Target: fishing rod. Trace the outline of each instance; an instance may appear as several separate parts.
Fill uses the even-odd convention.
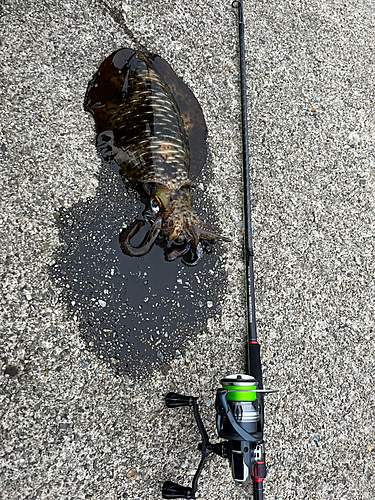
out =
[[[253,500],[263,500],[263,481],[266,476],[265,449],[263,439],[264,415],[264,394],[276,391],[263,389],[260,349],[257,339],[255,304],[251,215],[250,177],[248,143],[245,52],[243,6],[242,0],[236,0],[231,3],[237,15],[239,46],[241,101],[243,182],[244,234],[244,247],[246,294],[247,337],[246,350],[246,373],[230,375],[220,380],[221,386],[217,391],[215,403],[217,434],[226,441],[214,444],[210,442],[199,413],[198,398],[170,392],[165,398],[167,407],[172,408],[183,406],[191,406],[202,441],[197,448],[201,451],[201,459],[194,477],[191,488],[169,481],[164,482],[161,495],[165,499],[186,498],[184,499],[195,499],[198,485],[198,480],[207,459],[214,454],[218,455],[229,460],[232,476],[236,484],[245,486],[253,482]]]

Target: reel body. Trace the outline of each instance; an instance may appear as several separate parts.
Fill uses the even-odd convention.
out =
[[[253,376],[245,375],[231,375],[221,380],[222,388],[218,390],[215,404],[217,415],[216,425],[219,437],[226,439],[227,453],[234,481],[239,484],[245,486],[251,481],[255,464],[264,458],[264,449],[262,441],[262,415],[260,398],[257,394],[258,383]],[[227,404],[228,410],[223,406],[223,402]]]
[[[162,496],[167,499],[178,498],[195,499],[200,474],[208,457],[215,454],[228,459],[234,481],[238,484],[245,486],[252,480],[259,484],[257,489],[262,489],[262,482],[266,474],[262,430],[263,420],[263,397],[261,393],[269,391],[258,390],[258,381],[250,375],[237,374],[228,376],[221,380],[222,387],[217,390],[215,403],[216,415],[216,424],[218,435],[226,441],[215,444],[210,443],[198,410],[198,398],[171,393],[166,396],[166,405],[171,408],[182,406],[192,406],[197,425],[203,441],[198,447],[202,453],[202,457],[193,481],[192,488],[186,487],[168,481],[163,484]]]

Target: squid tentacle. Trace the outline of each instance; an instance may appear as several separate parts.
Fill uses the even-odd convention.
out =
[[[199,238],[203,239],[212,240],[220,240],[230,242],[232,241],[231,238],[226,237],[218,234],[214,230],[208,223],[198,222],[194,227],[197,234]]]
[[[136,247],[132,246],[130,242],[131,238],[136,235],[139,231],[144,225],[146,221],[140,220],[136,220],[120,237],[120,246],[122,251],[126,254],[133,257],[137,257],[146,255],[150,251],[156,240],[160,231],[162,222],[161,217],[157,218],[140,245]]]
[[[183,246],[178,248],[174,248],[168,251],[165,251],[165,260],[170,261],[172,261],[186,254],[190,249],[190,244],[189,242],[185,242]]]
[[[194,252],[195,254],[195,260],[191,262],[187,261],[183,258],[181,260],[182,263],[187,266],[191,267],[197,265],[203,256],[203,249],[201,243],[199,242]]]
[[[199,236],[195,228],[195,226],[191,225],[186,222],[185,224],[184,231],[190,239],[192,243],[192,248],[195,250],[197,247],[199,243]]]

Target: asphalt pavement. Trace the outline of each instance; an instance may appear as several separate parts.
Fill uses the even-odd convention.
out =
[[[189,485],[200,458],[196,448],[198,434],[188,409],[166,410],[163,397],[170,390],[198,395],[210,437],[215,440],[214,397],[221,377],[244,370],[245,305],[242,251],[241,149],[236,19],[230,1],[52,0],[1,0],[0,5],[1,74],[0,93],[1,232],[0,397],[0,498],[25,500],[50,499],[148,500],[161,498],[160,489],[165,478]],[[375,5],[370,0],[321,0],[303,1],[245,1],[246,51],[257,313],[265,386],[281,390],[267,397],[265,432],[268,471],[264,497],[269,500],[373,500],[375,493],[374,301],[375,139]],[[207,121],[208,156],[194,195],[203,210],[214,211],[218,229],[233,241],[213,248],[219,262],[222,291],[217,303],[210,299],[210,281],[198,282],[208,298],[205,318],[166,362],[163,356],[138,374],[120,372],[106,355],[107,343],[101,351],[83,335],[80,316],[65,299],[68,282],[57,279],[52,270],[63,244],[59,222],[60,212],[91,205],[100,191],[101,160],[96,151],[94,121],[82,108],[88,82],[108,55],[121,47],[144,48],[163,57],[196,95]],[[250,491],[233,486],[227,462],[216,458],[209,461],[200,479],[200,498],[208,500],[251,499]]]

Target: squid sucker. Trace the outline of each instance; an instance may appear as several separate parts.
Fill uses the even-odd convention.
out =
[[[210,225],[199,220],[193,210],[190,192],[192,182],[189,178],[189,172],[199,172],[204,163],[206,154],[206,127],[203,113],[194,95],[174,72],[166,61],[155,55],[130,49],[119,49],[105,60],[89,84],[85,98],[85,109],[94,116],[97,128],[97,146],[104,159],[116,161],[124,179],[143,189],[149,199],[149,207],[144,213],[152,225],[141,244],[136,247],[132,246],[131,239],[146,222],[138,220],[120,234],[120,245],[123,252],[130,256],[142,256],[149,252],[156,241],[162,238],[174,243],[165,249],[165,260],[172,260],[190,253],[190,258],[185,264],[194,265],[199,261],[203,253],[200,240],[231,240],[216,233]]]

